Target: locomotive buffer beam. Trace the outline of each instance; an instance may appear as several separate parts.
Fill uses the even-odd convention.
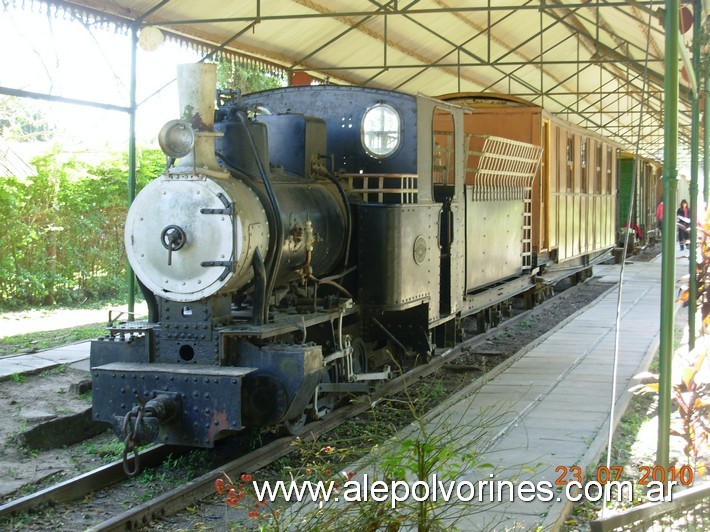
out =
[[[123,429],[124,419],[134,410],[136,398],[146,398],[148,402],[142,407],[145,423],[136,431],[135,427],[138,411],[134,415],[132,431],[137,439],[147,439],[157,426],[157,437],[149,440],[168,441],[173,444],[212,448],[214,440],[221,431],[237,431],[243,428],[242,412],[239,399],[242,393],[243,378],[257,370],[253,367],[231,367],[165,364],[161,363],[126,363],[117,362],[92,367],[94,398],[101,397],[101,401],[93,401],[93,419],[112,423],[118,435],[125,438]]]

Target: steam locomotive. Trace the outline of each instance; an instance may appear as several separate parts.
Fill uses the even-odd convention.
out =
[[[559,270],[574,266],[583,274],[614,245],[615,149],[600,137],[534,116],[525,127],[534,134],[523,141],[485,131],[494,121],[453,102],[369,88],[326,85],[277,89],[242,96],[231,92],[219,93],[217,111],[214,104],[215,70],[212,64],[183,65],[179,72],[181,118],[167,123],[158,138],[167,157],[166,171],[140,191],[129,211],[124,234],[127,254],[149,306],[149,320],[115,325],[108,336],[92,343],[93,418],[112,423],[117,433],[135,443],[158,442],[210,448],[218,437],[250,427],[281,426],[296,434],[308,418],[321,418],[348,394],[368,392],[374,386],[460,340],[462,318],[473,317],[481,330],[498,322],[516,296],[525,296],[530,304]],[[587,185],[574,184],[574,173],[583,171],[577,139],[584,134],[595,146],[586,148]],[[542,151],[554,141],[557,150]]]

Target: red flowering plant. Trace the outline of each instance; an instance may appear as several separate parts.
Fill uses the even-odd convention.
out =
[[[228,507],[239,508],[245,511],[248,518],[253,519],[259,518],[264,514],[277,518],[281,515],[278,509],[273,510],[267,506],[266,500],[258,500],[251,484],[253,478],[251,474],[244,473],[240,477],[240,482],[236,483],[225,473],[223,472],[221,477],[217,478],[214,483],[216,491],[220,495],[226,495],[225,499],[225,503]]]
[[[253,474],[245,473],[240,476],[239,482],[235,482],[224,472],[214,483],[217,493],[222,496],[227,507],[243,512],[246,519],[259,521],[254,523],[261,530],[286,530],[300,522],[329,521],[334,514],[325,514],[322,510],[331,501],[337,500],[343,484],[354,477],[355,473],[351,471],[338,471],[336,467],[328,464],[327,459],[337,453],[334,446],[325,446],[316,451],[314,462],[323,462],[318,465],[312,463],[295,470],[289,471],[290,480],[268,480],[258,481]],[[301,511],[293,512],[282,511],[285,506],[294,502],[303,502],[315,504],[315,511],[306,517]]]

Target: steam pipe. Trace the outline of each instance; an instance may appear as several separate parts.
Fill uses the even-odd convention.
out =
[[[138,28],[137,22],[131,25],[131,49],[129,111],[128,167],[127,189],[128,199],[127,197],[128,208],[132,204],[136,194],[136,138],[135,134],[136,122],[136,84],[137,62]],[[127,302],[128,321],[133,321],[135,316],[135,274],[129,262],[126,268],[128,297]]]
[[[264,312],[263,318],[264,322],[268,321],[268,304],[274,289],[278,267],[280,263],[283,250],[283,242],[285,237],[280,208],[269,178],[258,151],[255,143],[248,126],[248,121],[244,113],[238,111],[237,115],[244,128],[251,149],[254,154],[258,169],[261,177],[274,214],[274,222],[275,226],[274,231],[273,252],[269,262],[268,281],[266,286]]]
[[[264,317],[269,309],[266,303],[266,272],[262,256],[259,248],[257,246],[252,259],[252,266],[254,274],[254,291],[252,307],[253,311],[253,325],[260,326],[264,324]]]
[[[689,342],[689,350],[695,349],[697,299],[698,295],[698,287],[695,281],[697,274],[697,256],[696,252],[697,242],[698,196],[699,152],[700,128],[700,94],[696,87],[691,97],[692,108],[691,127],[691,159],[690,204],[690,218],[689,275],[690,274],[688,312]],[[692,68],[693,72],[698,72],[700,65],[700,37],[698,29],[702,25],[700,0],[694,0],[694,27],[692,47],[693,55]]]
[[[156,323],[160,321],[159,310],[157,299],[154,293],[150,290],[138,279],[136,280],[146,302],[148,310],[148,323]]]

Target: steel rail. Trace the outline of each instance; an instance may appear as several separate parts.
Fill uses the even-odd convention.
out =
[[[128,478],[123,469],[123,461],[119,460],[103,466],[34,493],[9,502],[0,506],[0,519],[5,519],[17,514],[36,509],[45,504],[52,505],[80,498],[92,492]],[[188,452],[189,448],[166,445],[157,445],[139,452],[140,462],[143,466],[152,467],[159,465],[166,460],[168,456],[179,456]]]

